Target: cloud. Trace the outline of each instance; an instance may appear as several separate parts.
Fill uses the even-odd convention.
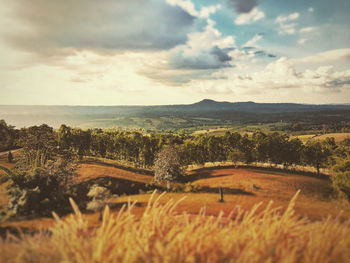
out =
[[[275,19],[275,23],[280,25],[279,26],[278,29],[278,33],[281,35],[286,34],[291,35],[296,33],[296,31],[295,27],[297,24],[293,22],[293,21],[297,20],[300,16],[300,14],[296,12],[294,13],[292,13],[286,16],[279,16]]]
[[[298,40],[298,44],[301,45],[302,45],[309,39],[303,38],[302,38]]]
[[[248,47],[255,46],[259,40],[261,40],[263,36],[260,34],[256,34],[255,36],[244,44],[243,47]]]
[[[278,16],[275,21],[275,23],[281,23],[295,20],[299,18],[300,14],[296,12],[297,13],[292,13],[286,16]]]
[[[235,71],[228,69],[217,73],[213,73],[213,80],[202,84],[201,90],[210,90],[211,93],[221,94],[222,92],[227,93],[229,88],[232,93],[241,94],[249,93],[250,94],[269,93],[274,90],[278,90],[281,92],[290,89],[311,92],[315,90],[319,92],[337,92],[340,90],[350,88],[350,70],[340,71],[335,71],[332,66],[321,66],[314,70],[308,69],[301,72],[297,72],[293,63],[290,59],[285,58],[281,58],[269,64],[262,70],[248,75],[233,73]],[[194,80],[190,85],[196,90],[197,81]]]
[[[296,23],[292,23],[290,24],[281,24],[279,27],[278,33],[281,35],[285,34],[292,35],[296,33],[296,28],[295,30]]]
[[[257,0],[228,0],[229,5],[235,9],[237,13],[247,13],[251,12],[252,9],[258,4]]]
[[[302,28],[298,31],[301,33],[307,33],[315,30],[317,28],[315,27],[306,27]]]
[[[215,24],[212,20],[208,19],[208,24],[203,32],[196,32],[188,34],[188,41],[185,45],[181,45],[176,47],[170,51],[170,60],[169,65],[171,68],[184,69],[216,69],[224,67],[232,67],[231,61],[232,59],[229,54],[235,47],[235,42],[232,36],[225,37],[215,28]]]
[[[350,63],[350,48],[347,48],[343,49],[339,49],[331,50],[315,54],[315,55],[303,57],[301,58],[290,59],[291,62],[295,64],[320,64],[345,61]]]
[[[190,8],[186,10],[178,6],[172,6],[161,0],[151,0],[147,1],[141,0],[120,0],[116,1],[108,0],[91,0],[59,1],[35,0],[31,1],[19,0],[10,3],[14,17],[15,30],[6,35],[6,39],[13,47],[46,57],[61,56],[66,56],[73,53],[77,50],[94,50],[100,52],[132,50],[166,50],[187,42],[187,34],[196,29],[196,17],[190,13]]]
[[[246,24],[250,24],[257,21],[262,19],[265,17],[265,13],[257,8],[253,8],[249,13],[243,13],[238,16],[235,20],[235,24],[239,25]]]
[[[311,8],[308,8],[308,12],[312,12],[310,13],[314,12],[314,8],[313,7],[309,7]]]
[[[211,14],[215,13],[217,10],[221,9],[221,4],[204,7],[198,12],[195,8],[194,4],[191,1],[187,0],[166,0],[167,3],[173,6],[178,6],[180,7],[191,15],[196,17],[203,18],[208,18],[210,15]]]

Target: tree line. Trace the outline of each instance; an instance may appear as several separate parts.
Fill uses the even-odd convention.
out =
[[[57,131],[45,124],[17,130],[1,121],[0,127],[3,134],[0,149],[8,149],[12,147],[20,147],[37,149],[33,151],[25,150],[25,157],[28,163],[32,163],[37,156],[37,151],[40,150],[40,159],[43,164],[55,150],[69,151],[80,157],[87,156],[93,156],[128,162],[138,167],[153,168],[156,154],[166,145],[174,146],[179,150],[184,165],[197,164],[203,164],[207,162],[217,162],[228,161],[236,163],[242,162],[247,164],[257,162],[269,163],[286,167],[296,165],[313,166],[319,172],[322,167],[333,165],[331,157],[341,155],[344,147],[336,144],[333,138],[328,138],[323,141],[309,141],[304,143],[297,138],[290,138],[288,134],[274,132],[270,133],[256,132],[249,135],[236,132],[227,132],[223,135],[190,135],[182,133],[145,133],[138,131],[111,131],[99,129],[90,129],[86,130],[70,127],[63,124]]]
[[[242,162],[247,164],[255,162],[259,162],[268,163],[276,165],[280,164],[286,167],[294,165],[302,165],[315,167],[319,174],[321,168],[331,164],[331,156],[334,154],[338,147],[333,138],[327,138],[324,142],[316,141],[309,141],[305,144],[297,138],[290,138],[287,134],[277,133],[269,133],[257,132],[250,135],[246,134],[242,135],[236,132],[227,132],[223,135],[219,136],[209,135],[192,135],[169,133],[144,133],[136,131],[106,131],[99,129],[84,130],[62,125],[57,132],[57,143],[59,148],[73,151],[80,156],[89,155],[113,159],[119,161],[128,161],[139,167],[153,167],[156,154],[166,145],[176,147],[179,151],[184,165],[197,164],[203,164],[207,162],[215,162],[230,161],[235,163]]]

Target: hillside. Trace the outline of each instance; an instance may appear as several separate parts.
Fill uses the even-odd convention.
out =
[[[179,200],[185,197],[175,210],[180,213],[185,212],[192,214],[198,214],[204,206],[207,214],[217,216],[222,210],[226,216],[237,206],[245,210],[249,210],[262,201],[262,205],[257,211],[261,211],[273,199],[272,207],[285,210],[291,199],[297,191],[301,189],[295,209],[296,213],[314,220],[320,220],[330,215],[336,218],[343,210],[342,219],[350,218],[350,207],[332,199],[333,192],[330,181],[303,175],[257,169],[240,168],[236,169],[228,167],[222,168],[203,168],[189,171],[184,182],[175,184],[178,192],[168,193],[162,198],[161,203],[165,203],[171,199]],[[108,202],[113,211],[117,212],[123,205],[135,200],[138,204],[133,210],[136,216],[142,215],[151,194],[145,192],[150,189],[146,186],[153,180],[152,176],[113,167],[108,164],[90,162],[81,164],[78,168],[77,172],[79,176],[75,179],[75,184],[79,187],[81,196],[79,201],[86,201],[86,195],[89,188],[96,183],[109,189],[113,192],[124,196],[112,197]],[[53,220],[49,218],[39,218],[32,220],[25,220],[13,222],[2,222],[0,232],[19,227],[29,232],[52,225]],[[89,214],[85,215],[92,225],[98,224],[98,214]],[[218,187],[223,187],[225,201],[222,203],[218,202],[219,198]],[[5,185],[1,185],[0,200],[6,201],[5,190]],[[82,202],[78,202],[85,213]],[[192,185],[191,190],[187,190],[190,183]],[[2,206],[6,205],[2,201]]]
[[[6,120],[9,124],[14,125],[19,128],[26,126],[36,125],[44,123],[57,128],[63,123],[68,125],[89,128],[97,127],[102,128],[108,128],[115,127],[124,128],[169,129],[175,128],[177,129],[194,127],[206,125],[211,126],[229,125],[243,123],[264,123],[285,121],[286,122],[292,122],[331,123],[339,121],[345,122],[350,121],[350,105],[319,105],[284,103],[220,102],[206,99],[193,104],[184,105],[142,106],[38,106],[0,105],[0,119]]]

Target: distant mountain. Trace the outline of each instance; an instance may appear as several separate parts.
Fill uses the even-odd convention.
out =
[[[19,127],[35,125],[45,123],[54,127],[58,127],[63,123],[74,126],[85,127],[101,127],[105,128],[110,127],[125,127],[132,128],[159,127],[166,128],[167,126],[180,128],[195,125],[215,125],[235,123],[250,123],[273,122],[284,120],[288,122],[302,121],[313,122],[319,122],[325,121],[329,122],[346,121],[350,118],[350,104],[338,105],[331,104],[327,105],[296,104],[294,103],[255,103],[250,101],[246,102],[220,102],[208,99],[205,99],[196,103],[184,105],[138,106],[28,106],[0,105],[0,119],[3,119],[10,124]],[[147,119],[148,127],[142,120]]]
[[[273,113],[280,112],[278,113],[287,112],[300,112],[309,111],[332,110],[337,110],[350,109],[349,104],[345,104],[339,105],[335,104],[323,105],[301,104],[291,103],[257,103],[249,101],[247,102],[219,102],[214,100],[206,99],[202,100],[202,101],[189,105],[191,108],[221,110],[231,110],[245,112],[257,112]]]

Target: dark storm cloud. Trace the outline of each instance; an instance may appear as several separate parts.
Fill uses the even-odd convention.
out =
[[[257,0],[228,0],[229,5],[235,9],[237,13],[248,13],[256,6],[258,5]]]
[[[214,45],[210,50],[203,50],[197,54],[193,55],[186,55],[186,50],[180,49],[173,53],[170,60],[170,67],[174,69],[194,69],[198,70],[209,69],[218,69],[223,68],[232,67],[232,64],[228,63],[233,59],[229,56],[229,52],[233,50],[232,48],[226,48],[222,49]]]
[[[6,36],[6,40],[10,42],[13,46],[23,50],[47,56],[64,55],[68,54],[75,50],[89,49],[101,52],[119,50],[164,50],[172,48],[187,41],[187,34],[192,31],[196,25],[196,18],[177,6],[171,6],[160,0],[98,0],[51,1],[45,0],[18,0],[11,3],[16,20],[19,25],[19,29]]]
[[[220,49],[220,48],[216,46],[214,47],[213,47],[210,53],[215,56],[217,57],[217,59],[221,62],[225,62],[233,60],[231,59],[233,58],[228,55],[228,52],[232,50],[233,49]]]

